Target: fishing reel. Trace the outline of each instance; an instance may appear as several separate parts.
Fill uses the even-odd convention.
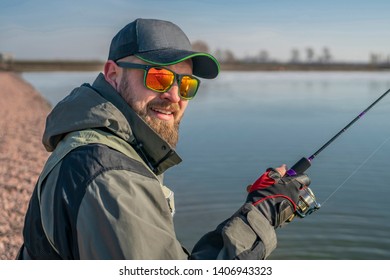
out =
[[[306,217],[306,216],[311,214],[319,209],[320,209],[321,205],[316,201],[316,197],[312,191],[309,187],[305,187],[300,190],[299,194],[299,198],[295,214],[302,218]]]
[[[301,218],[305,218],[306,216],[311,214],[319,209],[320,209],[321,205],[317,202],[314,194],[310,188],[308,187],[304,187],[300,190],[299,195],[299,199],[296,205],[296,211],[293,213],[291,215],[287,220],[287,222],[290,222],[297,216]]]
[[[315,196],[311,189],[307,186],[304,186],[299,192],[299,199],[296,205],[296,209],[295,213],[293,213],[289,219],[290,221],[296,216],[303,218],[309,215],[318,210],[321,206],[316,200]],[[286,176],[292,176],[297,175],[297,172],[302,173],[306,171],[311,165],[311,158],[307,159],[308,158],[302,157],[297,163],[293,165],[293,167],[287,171]]]

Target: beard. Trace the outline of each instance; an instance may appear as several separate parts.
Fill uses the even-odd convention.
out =
[[[146,106],[142,107],[136,105],[136,98],[131,94],[131,90],[127,79],[123,76],[120,82],[119,87],[119,92],[128,104],[149,126],[164,140],[172,147],[175,148],[177,144],[179,137],[179,131],[180,119],[174,120],[173,124],[169,122],[161,120],[155,117],[151,117],[148,113],[148,108],[154,107],[167,110],[171,110],[174,112],[179,110],[179,105],[165,100],[158,100],[149,102]]]

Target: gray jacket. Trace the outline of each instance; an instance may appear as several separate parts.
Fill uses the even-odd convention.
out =
[[[92,86],[85,84],[75,90],[55,107],[48,117],[43,138],[43,142],[47,150],[52,152],[41,174],[31,199],[25,221],[24,234],[24,245],[20,255],[20,259],[265,259],[276,246],[276,236],[273,228],[265,217],[252,204],[244,204],[237,212],[217,226],[215,230],[204,235],[194,247],[193,252],[187,252],[176,238],[172,217],[174,212],[173,194],[163,183],[163,172],[182,161],[171,147],[163,140],[134,112],[113,88],[105,80],[101,73]]]

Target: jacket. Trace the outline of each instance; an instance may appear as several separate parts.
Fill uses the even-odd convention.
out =
[[[235,213],[217,226],[215,230],[204,235],[190,252],[183,248],[176,236],[172,217],[175,211],[172,191],[163,184],[163,174],[169,168],[182,161],[175,151],[138,116],[111,85],[106,82],[103,74],[99,74],[93,85],[85,84],[75,89],[63,100],[57,104],[47,118],[43,139],[43,143],[46,149],[52,152],[43,169],[32,195],[26,215],[23,233],[24,243],[19,254],[19,259],[233,259],[264,259],[276,248],[276,234],[268,220],[251,204],[245,204]]]

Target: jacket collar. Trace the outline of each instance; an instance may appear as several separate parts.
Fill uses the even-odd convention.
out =
[[[172,147],[165,141],[133,110],[113,87],[105,80],[104,76],[101,72],[92,85],[92,88],[100,94],[105,99],[111,103],[123,114],[130,126],[134,137],[129,137],[127,141],[133,146],[148,165],[156,175],[159,175],[169,168],[181,162],[182,160]]]

